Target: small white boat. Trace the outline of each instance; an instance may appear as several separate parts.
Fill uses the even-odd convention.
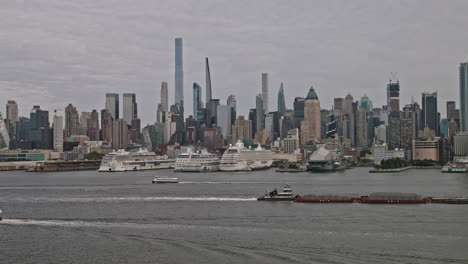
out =
[[[179,179],[174,177],[157,177],[151,182],[154,183],[178,183],[179,181]]]

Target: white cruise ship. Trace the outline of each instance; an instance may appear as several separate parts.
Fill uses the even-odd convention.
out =
[[[203,150],[199,153],[193,152],[190,149],[188,152],[180,154],[176,157],[175,167],[174,171],[187,172],[205,172],[218,171],[220,162],[219,158],[214,154],[209,153],[205,150]]]
[[[138,150],[126,151],[122,149],[115,151],[108,154],[103,157],[100,167],[97,171],[104,172],[115,172],[132,171],[145,170],[166,169],[173,168],[175,160],[173,159],[168,159],[167,156],[157,156],[154,152],[150,152],[145,148],[139,148]]]
[[[273,153],[269,150],[262,149],[260,145],[254,150],[246,148],[245,147],[242,141],[238,141],[234,146],[230,146],[224,153],[221,159],[220,166],[220,171],[246,171],[263,169],[270,168],[273,162]]]

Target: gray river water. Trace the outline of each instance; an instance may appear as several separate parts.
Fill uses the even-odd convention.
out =
[[[286,263],[468,263],[468,205],[428,204],[404,205],[333,204],[306,204],[287,202],[258,202],[255,197],[263,195],[266,189],[280,188],[285,183],[291,183],[294,193],[343,194],[366,194],[377,191],[415,192],[424,195],[437,197],[452,196],[468,196],[468,174],[443,174],[438,170],[412,170],[395,174],[368,174],[368,168],[355,168],[344,172],[328,173],[277,173],[273,170],[235,173],[175,173],[168,170],[121,173],[100,173],[93,171],[58,172],[52,173],[0,172],[0,205],[4,219],[0,224],[0,263]],[[179,178],[180,184],[150,184],[154,176],[174,176]]]

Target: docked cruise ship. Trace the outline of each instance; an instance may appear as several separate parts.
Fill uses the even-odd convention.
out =
[[[245,147],[242,141],[238,141],[234,146],[230,146],[224,153],[221,159],[220,166],[220,171],[246,171],[263,169],[270,168],[273,162],[273,153],[269,150],[262,149],[260,145],[255,149],[253,150]]]
[[[140,148],[136,150],[126,151],[122,149],[110,153],[104,156],[100,166],[99,171],[104,172],[113,172],[134,171],[145,170],[166,169],[173,168],[175,160],[173,159],[168,159],[167,156],[158,156],[153,152],[148,151],[146,148]]]
[[[200,152],[192,152],[190,149],[188,152],[184,153],[178,155],[175,162],[175,167],[174,171],[179,172],[177,171],[184,172],[207,172],[218,171],[219,167],[220,161],[216,154],[212,154],[207,152],[205,149]]]

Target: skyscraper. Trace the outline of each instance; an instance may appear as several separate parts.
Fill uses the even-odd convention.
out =
[[[127,124],[131,124],[131,120],[135,118],[137,118],[137,111],[136,94],[132,93],[124,93],[123,96],[123,118],[126,122]]]
[[[195,120],[198,120],[198,113],[200,109],[201,109],[203,104],[201,100],[201,87],[197,83],[193,83],[193,116]]]
[[[212,99],[212,95],[211,78],[209,64],[209,62],[208,57],[205,58],[206,66],[206,70],[205,68],[206,74],[206,103],[207,103]]]
[[[73,135],[78,135],[79,121],[79,115],[77,109],[71,104],[69,104],[65,109],[65,137],[69,137]]]
[[[459,69],[459,76],[460,82],[459,80],[460,88],[460,107],[461,131],[466,132],[468,131],[468,62],[464,62],[466,63],[461,63]]]
[[[284,115],[286,111],[285,101],[284,94],[283,83],[281,82],[280,88],[278,92],[278,101],[277,106],[278,112],[280,116],[284,116]]]
[[[396,112],[400,111],[400,101],[399,97],[400,91],[399,81],[393,83],[391,79],[390,81],[387,85],[387,103],[388,113],[392,112]]]
[[[59,111],[55,110],[54,109],[53,128],[53,148],[55,151],[62,152],[63,150],[63,116]]]
[[[262,94],[258,94],[256,97],[256,132],[259,132],[264,129],[265,125],[265,121],[264,102],[262,96]]]
[[[183,91],[184,82],[183,63],[183,43],[182,38],[176,38],[175,41],[175,103],[178,104],[182,105],[184,100]]]
[[[206,125],[207,127],[211,127],[215,124],[217,124],[217,106],[221,105],[220,104],[220,100],[218,99],[210,99],[208,103],[207,101],[206,112]]]
[[[91,141],[98,141],[100,138],[99,119],[99,114],[96,110],[92,110],[90,117],[88,129],[88,134],[90,138]]]
[[[236,102],[236,98],[235,95],[229,95],[228,99],[227,100],[227,104],[231,109],[230,108],[231,118],[231,125],[234,124],[234,123],[237,118]]]
[[[231,133],[231,112],[230,114],[231,108],[227,105],[219,105],[217,108],[217,127],[221,129],[221,135],[222,133],[224,139],[227,139],[228,135],[232,134]]]
[[[111,142],[112,141],[112,137],[113,121],[112,117],[110,113],[107,109],[103,109],[102,111],[101,109],[101,123],[102,137],[101,137],[103,141]]]
[[[79,119],[79,125],[78,134],[81,135],[85,135],[89,136],[88,131],[91,116],[91,112],[81,112]]]
[[[113,128],[112,145],[113,149],[125,149],[128,145],[129,141],[128,136],[128,128],[127,124],[124,119],[118,119],[113,122]]]
[[[111,115],[114,120],[116,120],[120,118],[119,113],[119,95],[114,93],[106,93],[106,96],[105,109],[107,109]]]
[[[168,87],[167,82],[162,82],[161,85],[161,89],[160,93],[162,109],[165,112],[167,112],[169,108],[168,97]]]
[[[440,134],[439,133],[438,127],[439,121],[438,122],[437,100],[437,92],[433,92],[435,93],[422,93],[422,104],[421,129],[427,128],[435,132],[436,135]]]
[[[20,120],[19,119],[18,112],[18,106],[16,102],[12,100],[10,100],[7,102],[6,109],[6,115],[7,125],[9,129],[10,134],[10,138],[12,138],[15,136],[16,130],[16,121]]]
[[[306,144],[310,142],[314,142],[321,139],[321,119],[320,102],[316,93],[312,85],[305,99],[304,108],[304,119],[301,123],[301,143]]]
[[[300,128],[301,121],[304,120],[304,108],[305,98],[301,97],[296,97],[294,103],[293,108],[294,106],[294,120],[295,124],[294,127],[299,128]]]
[[[262,91],[263,109],[264,113],[268,113],[269,110],[268,105],[269,107],[268,96],[268,73],[262,73]]]
[[[2,115],[0,111],[0,149],[4,149],[3,148],[7,149],[9,148],[10,140],[9,134]]]
[[[372,110],[372,103],[369,98],[365,93],[364,96],[361,97],[360,101],[360,105],[359,107],[364,109],[365,110],[367,111],[365,112],[371,112]]]
[[[38,149],[51,149],[52,147],[50,126],[49,119],[49,112],[44,110],[40,110],[40,106],[35,105],[30,113],[31,129],[29,137],[30,136],[32,143],[33,148]]]

